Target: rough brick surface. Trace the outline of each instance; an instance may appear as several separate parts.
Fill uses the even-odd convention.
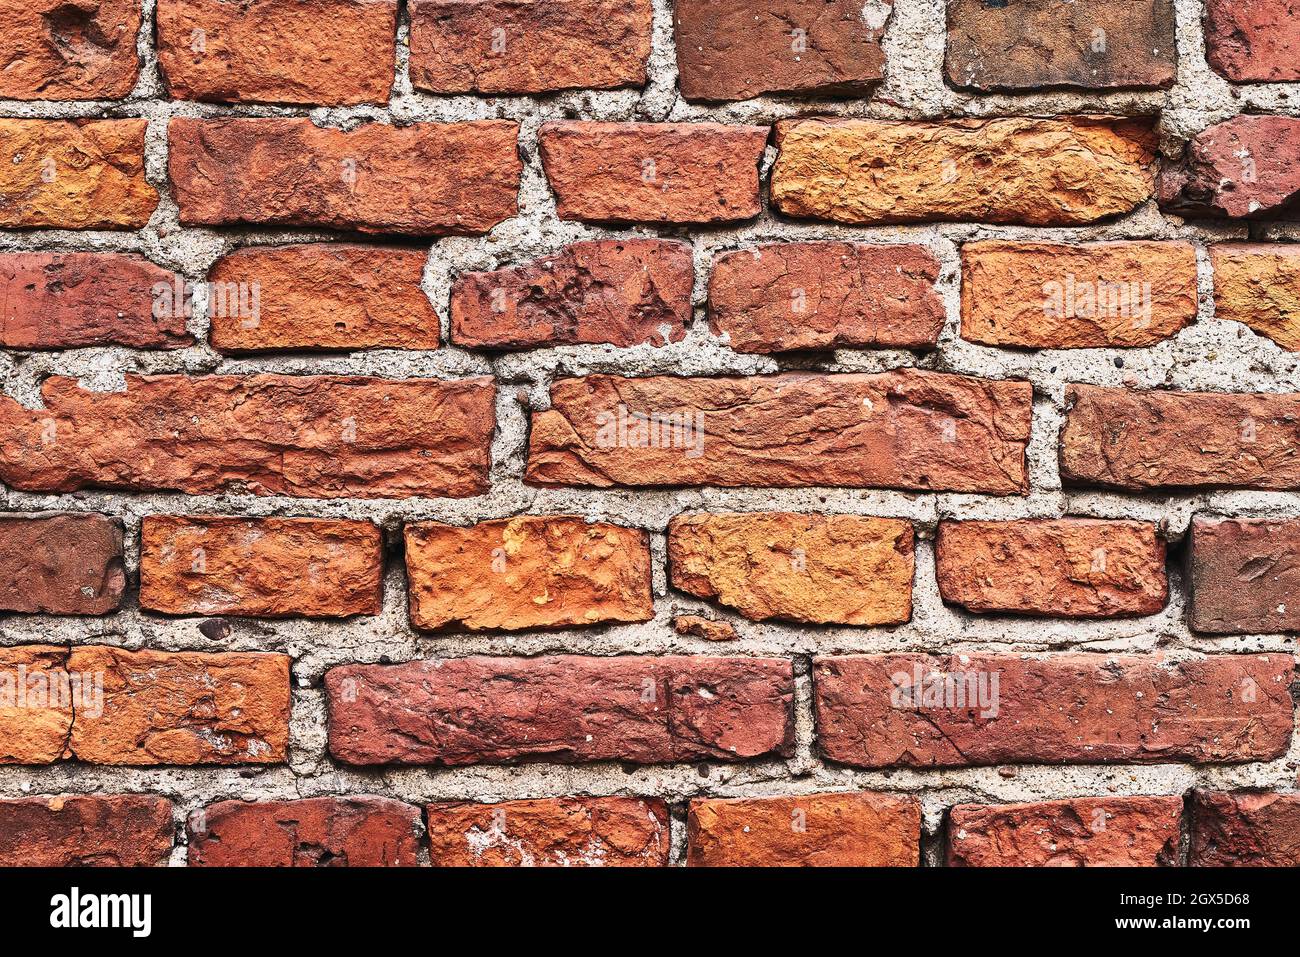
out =
[[[944,306],[934,287],[941,267],[929,249],[914,245],[884,246],[831,242],[769,244],[722,254],[714,259],[708,290],[710,326],[714,333],[728,336],[732,348],[741,352],[770,353],[797,350],[854,347],[930,348],[936,345],[945,320]]]
[[[1300,82],[1300,2],[1290,0],[1206,0],[1206,55],[1211,66],[1228,79],[1237,82]]]
[[[214,615],[339,617],[379,613],[382,597],[382,542],[379,528],[367,522],[298,518],[247,519],[215,516],[145,516],[140,534],[140,603],[145,609],[178,615]]]
[[[398,0],[250,0],[236,4],[219,0],[159,0],[156,16],[160,68],[169,92],[173,98],[211,101],[341,105],[387,102],[394,74]]]
[[[427,256],[425,251],[342,243],[243,248],[218,260],[210,273],[209,309],[214,349],[236,353],[305,349],[342,350],[377,348],[436,349],[439,344],[439,318],[420,285]]]
[[[1099,485],[1130,489],[1231,486],[1266,489],[1300,489],[1300,463],[1294,453],[1300,426],[1300,394],[1252,394],[1145,391],[1070,385],[1066,392],[1068,415],[1060,438],[1061,477],[1068,484]]]
[[[1084,618],[1154,614],[1164,607],[1168,589],[1165,571],[1165,544],[1150,523],[1069,518],[1057,520],[983,521],[941,522],[936,549],[936,575],[943,599],[976,612],[1010,612]]]
[[[1300,867],[1300,795],[1290,794],[1197,791],[1192,798],[1192,819],[1189,864],[1193,866],[1224,867]]]
[[[612,223],[659,223],[706,224],[732,222],[752,218],[760,212],[758,169],[768,136],[768,127],[696,123],[620,123],[564,121],[544,123],[539,134],[542,163],[557,200],[557,213],[560,219]]]
[[[199,120],[180,117],[169,122],[169,174],[183,223],[198,225],[250,224],[316,226],[365,232],[426,235],[482,233],[515,214],[521,167],[516,145],[518,126],[514,122],[419,123],[401,128],[380,123],[364,124],[348,132],[316,127],[310,120],[289,118]]]
[[[1300,520],[1220,519],[1197,517],[1191,525],[1189,622],[1195,631],[1229,634],[1269,633],[1300,630],[1300,527]]]
[[[1029,436],[1031,391],[1028,383],[991,381],[908,369],[878,375],[795,373],[764,377],[703,379],[660,377],[636,379],[600,375],[556,381],[551,390],[551,409],[533,415],[526,479],[537,484],[596,486],[817,486],[882,487],[1019,494],[1026,490],[1025,447]]]
[[[437,523],[407,524],[405,531],[407,572],[412,625],[424,629],[511,630],[595,625],[607,622],[648,621],[653,616],[649,543],[646,532],[564,516],[523,516],[464,528]]]
[[[158,202],[158,192],[145,181],[143,152],[146,121],[139,119],[105,120],[57,120],[0,118],[0,223],[0,228],[131,229],[145,226]]]
[[[1082,225],[1131,211],[1153,195],[1155,142],[1149,121],[1080,117],[1048,119],[1020,118],[931,122],[860,119],[843,120],[799,119],[779,121],[775,130],[779,154],[770,178],[773,207],[788,216],[859,225],[964,220],[1046,226]]]
[[[193,343],[186,329],[186,317],[182,309],[156,308],[158,287],[174,285],[176,276],[139,255],[103,253],[13,253],[0,255],[0,346],[18,349],[53,349],[108,345],[119,345],[137,348],[179,348]]]
[[[778,513],[747,513],[743,514],[695,514],[675,517],[669,525],[668,548],[672,586],[695,595],[714,599],[753,620],[773,619],[820,624],[884,625],[904,623],[911,617],[911,594],[914,562],[912,526],[905,521],[847,515],[831,516]]]
[[[0,867],[132,867],[165,865],[173,843],[172,805],[167,799],[146,795],[94,795],[36,797],[0,801]]]
[[[861,767],[990,765],[1009,762],[1045,763],[1239,762],[1271,759],[1284,754],[1291,739],[1293,712],[1290,690],[1296,664],[1290,654],[1224,655],[1182,660],[1153,655],[1063,654],[1037,657],[970,653],[941,657],[917,654],[817,658],[813,667],[818,745],[828,760]]]
[[[64,0],[0,0],[0,18],[6,26],[0,37],[0,99],[35,100],[119,99],[130,93],[140,72],[136,44],[141,18],[141,6],[133,0],[82,0],[74,4]]]
[[[1172,336],[1194,321],[1198,312],[1196,247],[1186,242],[1125,241],[1088,244],[1031,243],[991,240],[968,243],[962,247],[961,335],[966,340],[988,346],[1061,349],[1151,346]]]
[[[884,54],[880,44],[892,6],[892,0],[864,4],[859,0],[831,0],[814,4],[801,0],[679,0],[673,5],[679,84],[682,95],[689,100],[740,100],[771,92],[837,95],[863,95],[884,78]]]
[[[47,764],[63,757],[73,719],[72,685],[66,678],[67,648],[47,645],[30,645],[14,647],[0,647],[0,764]],[[85,705],[87,698],[78,695],[77,703]]]
[[[666,866],[671,842],[667,806],[662,800],[620,797],[523,800],[489,804],[455,802],[430,804],[427,809],[431,863],[435,866],[466,867],[537,866]]]
[[[81,615],[99,615],[118,609],[126,583],[123,561],[123,533],[119,522],[97,514],[65,514],[39,517],[0,516],[0,611]]]
[[[453,766],[535,760],[570,762],[610,760],[641,764],[698,760],[736,761],[789,752],[793,745],[793,674],[790,660],[761,658],[548,656],[536,658],[473,657],[382,666],[352,665],[331,669],[326,675],[330,751],[340,762],[363,765],[409,763]]]
[[[470,348],[511,349],[604,342],[622,348],[644,343],[659,345],[683,339],[692,314],[691,300],[694,277],[691,248],[683,243],[659,240],[624,239],[576,243],[538,261],[489,272],[470,272],[458,278],[451,293],[451,337],[457,345]]]
[[[535,93],[576,88],[601,89],[644,84],[651,45],[652,6],[649,0],[564,0],[560,2],[516,2],[509,0],[411,0],[410,70],[413,87],[438,93]]]
[[[916,867],[919,861],[921,810],[915,798],[867,792],[848,792],[756,799],[699,799],[691,801],[688,822],[688,863],[693,866],[732,866],[755,867],[793,866],[884,867]]]
[[[672,623],[675,632],[680,635],[704,639],[710,641],[730,641],[738,638],[735,628],[729,623],[695,615],[679,615],[674,618]]]
[[[1031,90],[1059,86],[1095,89],[1135,87],[1165,87],[1173,84],[1176,71],[1174,0],[1091,0],[1087,3],[1061,3],[1056,0],[1024,0],[1014,3],[991,3],[986,0],[952,0],[947,5],[948,29],[945,66],[948,80],[956,86],[986,90]]]
[[[1005,805],[959,804],[951,809],[948,825],[947,864],[960,867],[1170,866],[1178,863],[1183,801],[1179,796],[1167,797],[1106,797]]]
[[[1294,218],[1300,186],[1300,117],[1242,115],[1211,126],[1192,138],[1181,161],[1163,166],[1159,180],[1159,203],[1171,212],[1196,217],[1260,218],[1265,217]]]
[[[388,380],[357,377],[257,375],[249,376],[127,376],[127,391],[102,395],[80,388],[74,380],[54,376],[43,383],[44,409],[32,410],[0,397],[0,478],[15,488],[66,492],[87,487],[179,490],[193,494],[238,489],[248,493],[320,497],[404,497],[417,494],[460,496],[477,494],[485,488],[490,438],[493,430],[493,388],[487,380]]]
[[[1213,266],[1215,314],[1217,318],[1241,322],[1288,350],[1300,352],[1300,245],[1252,243],[1230,243],[1211,246],[1210,253]]]
[[[324,797],[299,800],[258,802],[220,801],[189,815],[189,866],[338,867],[416,866],[419,862],[420,809],[398,801],[375,797]]]

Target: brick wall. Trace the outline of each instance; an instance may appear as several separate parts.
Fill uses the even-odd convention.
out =
[[[1297,865],[1300,847],[1293,689],[1300,597],[1300,4],[1293,0],[1105,0],[1071,5],[953,0],[569,0],[518,4],[492,0],[0,1],[0,683],[0,864]]]

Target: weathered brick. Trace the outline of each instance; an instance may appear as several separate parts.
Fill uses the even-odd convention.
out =
[[[159,63],[168,92],[172,98],[224,102],[251,102],[341,105],[387,102],[394,75],[397,0],[316,0],[292,2],[277,0],[249,0],[236,4],[218,0],[159,0],[156,13]]]
[[[670,844],[668,810],[664,800],[621,797],[592,798],[576,797],[512,801],[494,804],[458,802],[430,804],[427,809],[431,861],[434,866],[469,867],[536,866],[666,866]]]
[[[680,91],[687,100],[742,100],[763,94],[792,92],[808,95],[863,95],[884,78],[884,55],[880,42],[892,9],[892,0],[875,0],[864,5],[860,0],[829,0],[817,4],[800,0],[677,0],[673,7]]]
[[[544,123],[539,134],[544,170],[557,199],[557,213],[560,219],[610,223],[656,222],[660,223],[705,224],[732,222],[753,218],[761,211],[758,171],[768,135],[768,127],[696,123],[628,123],[561,121]]]
[[[1243,634],[1300,631],[1300,520],[1242,519],[1219,519],[1196,517],[1191,525],[1189,618],[1192,630],[1224,634]]]
[[[533,263],[489,272],[473,272],[460,276],[451,292],[451,338],[461,347],[514,349],[602,342],[625,348],[643,343],[659,345],[682,340],[691,317],[694,275],[691,247],[686,243],[649,239],[622,239],[579,242]]]
[[[812,866],[862,867],[917,867],[919,862],[921,811],[916,798],[869,792],[847,792],[767,798],[701,799],[691,800],[688,822],[688,863],[692,866],[749,867]]]
[[[210,273],[209,309],[213,347],[223,352],[238,353],[305,349],[340,350],[379,348],[436,349],[439,344],[439,318],[420,285],[427,256],[426,251],[340,243],[243,248],[217,260]]]
[[[1300,244],[1230,243],[1210,246],[1210,252],[1214,273],[1215,318],[1240,322],[1291,351],[1300,351]]]
[[[1132,211],[1153,195],[1155,143],[1150,120],[1073,117],[1050,119],[1021,118],[965,119],[931,122],[862,119],[801,119],[780,121],[775,129],[779,153],[772,173],[771,194],[774,207],[785,215],[855,224],[881,224],[963,220],[1030,225],[1081,225]]]
[[[131,651],[105,646],[77,646],[68,657],[67,670],[84,676],[103,675],[103,709],[78,706],[68,742],[69,756],[83,762],[113,765],[269,764],[286,761],[290,699],[288,657],[280,654]]]
[[[74,705],[71,686],[64,665],[69,653],[68,648],[45,645],[0,647],[0,764],[47,764],[58,760],[65,754],[65,746],[73,723]],[[84,704],[84,699],[78,697],[77,704]]]
[[[1294,454],[1300,435],[1300,394],[1255,394],[1152,391],[1070,385],[1066,389],[1067,419],[1061,434],[1060,465],[1064,482],[1134,489],[1233,486],[1264,489],[1300,489],[1300,462]]]
[[[846,515],[807,515],[774,513],[700,514],[677,516],[669,524],[668,545],[672,586],[694,595],[712,598],[754,620],[772,619],[819,624],[894,625],[910,620],[914,562],[912,526],[903,520]]]
[[[53,349],[116,345],[138,348],[178,348],[192,344],[182,310],[155,309],[155,290],[160,285],[172,286],[176,276],[139,255],[110,253],[57,253],[39,252],[0,254],[0,347],[19,349]]]
[[[416,807],[384,797],[325,797],[283,801],[247,802],[234,800],[217,802],[190,814],[188,821],[188,862],[190,866],[335,867],[418,866],[420,810]]]
[[[1004,612],[1086,618],[1157,614],[1164,606],[1168,592],[1165,568],[1165,545],[1152,523],[1066,518],[1057,520],[980,521],[941,522],[936,545],[936,576],[943,599],[979,613]]]
[[[301,518],[257,518],[149,515],[142,521],[140,550],[140,604],[144,609],[178,615],[214,615],[340,617],[377,614],[381,610],[383,551],[380,529],[371,522]]]
[[[709,282],[709,320],[713,333],[727,336],[733,349],[743,352],[767,353],[794,350],[869,347],[934,348],[945,323],[945,306],[934,288],[941,266],[927,247],[912,245],[889,246],[831,242],[765,244],[716,256]]]
[[[1198,791],[1193,794],[1189,864],[1193,866],[1220,867],[1300,867],[1300,795],[1250,792],[1220,792]]]
[[[482,493],[488,486],[489,447],[494,427],[494,388],[489,380],[393,380],[338,376],[126,376],[126,392],[95,394],[68,377],[51,377],[41,384],[45,409],[31,410],[0,396],[0,480],[23,490],[62,492],[88,487],[175,490],[196,494],[226,491],[325,498],[348,497],[468,496]]]
[[[1189,216],[1242,218],[1284,218],[1294,213],[1300,186],[1300,117],[1253,115],[1239,115],[1196,134],[1187,144],[1182,161],[1163,165],[1157,186],[1160,205],[1169,211]]]
[[[123,533],[119,522],[97,514],[61,514],[33,516],[0,516],[0,611],[50,614],[101,615],[119,608],[125,581],[123,558]]]
[[[1028,382],[998,381],[908,369],[879,374],[792,373],[744,378],[626,378],[604,375],[555,381],[551,389],[551,408],[533,415],[526,480],[540,485],[657,486],[878,487],[1020,494],[1028,490],[1024,453],[1030,430],[1031,388]]]
[[[1180,796],[1166,797],[1103,797],[1002,805],[960,804],[951,809],[948,826],[947,864],[954,867],[1173,866],[1178,863],[1183,801]]]
[[[1022,0],[1013,4],[991,3],[986,0],[952,0],[947,5],[946,76],[955,86],[985,90],[1035,91],[1047,87],[1080,87],[1089,89],[1171,87],[1176,76],[1175,15],[1173,0],[1091,0],[1087,3],[1061,3],[1057,0]]]
[[[735,628],[728,622],[716,620],[697,615],[678,615],[672,619],[674,631],[680,635],[699,638],[710,641],[730,641],[738,638]]]
[[[961,336],[981,345],[1023,348],[1101,348],[1150,346],[1168,338],[1195,320],[1198,306],[1196,249],[1189,243],[1138,241],[1069,244],[992,241],[971,242],[962,247]]]
[[[522,516],[464,528],[432,522],[405,526],[406,560],[412,625],[422,629],[511,630],[595,625],[600,623],[646,621],[653,617],[649,542],[646,532],[564,516]]]
[[[133,229],[145,226],[158,202],[158,192],[145,181],[143,156],[145,119],[99,120],[65,120],[0,118],[0,228]]]
[[[147,795],[109,795],[91,794],[25,798],[0,801],[0,867],[114,867],[165,866],[173,844],[172,804],[166,799]]]
[[[761,658],[659,657],[588,657],[563,655],[529,658],[474,657],[414,662],[393,666],[351,665],[334,668],[324,676],[328,702],[330,751],[337,760],[354,765],[395,764],[463,765],[508,763],[528,759],[556,762],[615,761],[646,764],[708,759],[734,761],[790,752],[793,745],[793,674],[790,660]]]
[[[371,122],[349,131],[316,127],[309,119],[288,118],[174,119],[169,123],[169,175],[184,225],[291,225],[416,235],[481,234],[516,213],[521,166],[516,145],[518,123],[494,120],[457,123],[418,123],[403,127]]]
[[[438,93],[526,94],[568,89],[602,89],[644,84],[651,45],[652,6],[649,0],[565,0],[561,2],[517,2],[510,0],[411,0],[410,68],[413,87]]]
[[[1234,82],[1292,82],[1300,80],[1300,0],[1206,0],[1206,29],[1207,60],[1216,71]]]
[[[0,99],[37,100],[119,99],[132,92],[140,68],[136,44],[141,20],[141,5],[133,0],[79,0],[74,4],[64,0],[0,0],[0,19],[6,26],[0,37]]]
[[[832,761],[860,767],[978,766],[1021,762],[1073,764],[1189,762],[1195,764],[1268,760],[1284,755],[1291,739],[1293,712],[1290,690],[1295,668],[1294,658],[1286,654],[1226,655],[1181,660],[1158,655],[1061,654],[1035,657],[970,653],[945,657],[917,654],[817,658],[813,667],[819,748]]]

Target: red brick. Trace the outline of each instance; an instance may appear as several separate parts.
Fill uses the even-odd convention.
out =
[[[173,844],[172,805],[167,799],[146,795],[94,795],[36,797],[0,801],[0,867],[113,867],[166,866]]]
[[[1196,631],[1224,634],[1269,633],[1300,630],[1300,520],[1218,519],[1197,517],[1191,524],[1189,624]]]
[[[673,7],[680,91],[687,100],[741,100],[767,93],[797,93],[805,95],[863,95],[883,79],[885,56],[880,42],[892,10],[892,0],[875,0],[864,5],[860,0],[832,0],[812,4],[798,0],[677,0]]]
[[[122,526],[117,521],[94,513],[27,516],[0,516],[0,611],[50,614],[101,615],[118,609],[125,584]]]
[[[140,607],[174,615],[214,615],[339,617],[379,614],[382,601],[383,544],[379,528],[370,522],[298,518],[247,518],[213,516],[150,516],[142,521],[140,549]]]
[[[145,180],[143,152],[146,121],[142,119],[102,120],[4,119],[0,119],[0,228],[135,229],[146,225],[158,202],[158,192]]]
[[[947,864],[956,867],[1012,867],[1101,866],[1134,867],[1174,866],[1178,861],[1183,799],[1178,797],[1102,797],[1003,805],[960,804],[951,809],[947,832]]]
[[[337,760],[354,765],[399,764],[460,765],[509,763],[525,759],[557,762],[614,761],[647,764],[701,760],[736,761],[790,752],[793,745],[793,672],[789,660],[761,658],[548,656],[533,658],[474,657],[412,662],[393,666],[351,665],[334,668],[326,674],[330,751]]]
[[[1165,568],[1165,544],[1150,523],[1069,518],[1048,520],[941,522],[936,547],[936,575],[943,599],[978,613],[1006,612],[1085,618],[1156,614],[1164,607],[1168,591]]]
[[[78,693],[77,704],[93,699],[93,687],[79,683],[74,690],[67,676],[65,664],[69,654],[69,648],[46,645],[0,647],[0,764],[49,764],[64,756],[73,721],[73,692]]]
[[[1255,394],[1142,391],[1069,384],[1066,390],[1067,417],[1060,439],[1061,477],[1068,484],[1100,485],[1134,490],[1228,486],[1264,489],[1300,489],[1300,462],[1294,454],[1300,429],[1300,394]]]
[[[559,219],[609,223],[661,223],[706,224],[734,222],[751,218],[760,213],[758,167],[764,153],[769,128],[760,126],[732,126],[714,123],[623,123],[564,121],[544,123],[539,134],[543,166],[557,201]]]
[[[464,528],[432,522],[405,526],[406,561],[412,625],[421,629],[520,630],[643,621],[653,618],[649,540],[646,532],[565,516],[522,516]]]
[[[1208,62],[1216,71],[1234,82],[1300,82],[1300,2],[1296,0],[1207,0],[1205,29]]]
[[[470,496],[486,491],[495,389],[487,378],[447,381],[430,379],[388,380],[357,377],[260,375],[191,377],[127,375],[125,393],[94,393],[81,388],[73,378],[51,377],[42,384],[45,409],[28,410],[11,399],[0,398],[0,478],[14,488],[60,493],[90,487],[141,490],[177,490],[192,494],[238,491],[248,494],[328,498],[347,497]]]
[[[826,374],[801,372],[743,378],[626,378],[604,375],[555,381],[551,390],[551,409],[533,414],[526,480],[541,485],[648,486],[875,487],[1014,494],[1027,492],[1025,453],[1031,418],[1031,384],[904,369],[881,374]]]
[[[0,37],[0,99],[37,100],[121,99],[132,91],[140,69],[136,43],[141,21],[141,5],[135,0],[79,0],[74,4],[64,0],[0,0],[0,19],[6,26]]]
[[[209,301],[213,347],[223,352],[240,353],[303,349],[340,350],[379,348],[436,349],[439,344],[439,318],[420,285],[427,256],[425,251],[341,243],[244,248],[219,259],[211,269]],[[216,296],[225,297],[214,306]]]
[[[690,245],[684,243],[648,239],[620,239],[575,243],[548,257],[521,266],[462,275],[453,286],[451,297],[451,337],[459,346],[510,349],[594,343],[627,347],[645,343],[660,345],[683,339],[692,314],[693,265]]]
[[[1196,791],[1192,799],[1192,819],[1189,864],[1193,866],[1218,867],[1300,867],[1300,795],[1250,792],[1220,792]]]
[[[278,0],[246,0],[235,5],[224,0],[159,0],[156,14],[159,63],[169,95],[176,99],[234,102],[343,105],[387,102],[394,76],[397,0],[312,0],[293,2]]]
[[[912,245],[886,246],[835,242],[772,243],[716,256],[709,282],[709,321],[713,333],[727,336],[732,349],[743,352],[768,353],[793,350],[867,347],[934,348],[945,323],[945,308],[934,287],[941,267],[927,247]]]
[[[851,792],[767,798],[699,799],[691,801],[688,822],[688,862],[691,866],[742,867],[831,866],[840,867],[917,867],[919,862],[921,810],[916,798],[869,792]]]
[[[1225,655],[1183,660],[1157,655],[1058,654],[1038,657],[973,653],[943,657],[918,654],[817,658],[814,667],[818,743],[828,760],[861,767],[958,767],[1022,762],[1052,764],[1153,763],[1185,762],[1198,764],[1270,760],[1285,754],[1291,737],[1293,712],[1290,688],[1296,663],[1289,654]]]
[[[189,815],[189,866],[336,867],[418,866],[420,811],[416,807],[394,800],[377,797],[322,797],[286,801],[246,802],[233,800],[217,802]]]
[[[169,123],[169,175],[184,225],[289,225],[417,235],[480,234],[516,214],[521,165],[517,150],[517,123],[497,120],[457,123],[417,123],[403,128],[372,122],[347,132],[315,126],[310,120],[291,118],[219,119],[209,120],[178,118]]]
[[[521,3],[510,0],[411,0],[410,70],[413,87],[438,93],[526,94],[568,89],[602,89],[644,84],[651,45],[652,6],[649,0],[571,0]]]
[[[107,253],[0,253],[0,346],[16,349],[53,349],[119,345],[135,348],[178,348],[192,344],[193,338],[187,333],[184,310],[155,310],[155,286],[175,284],[175,275],[138,255]]]
[[[1196,134],[1187,144],[1183,158],[1179,163],[1167,163],[1161,170],[1158,191],[1160,205],[1171,212],[1188,216],[1246,218],[1289,218],[1300,189],[1300,117],[1253,115],[1239,115]]]
[[[553,866],[610,866],[623,867],[666,866],[670,843],[668,808],[663,800],[620,797],[594,798],[577,797],[513,801],[493,804],[455,802],[430,804],[427,808],[431,859],[435,866],[468,867]]]

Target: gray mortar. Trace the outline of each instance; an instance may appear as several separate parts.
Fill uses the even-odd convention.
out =
[[[1061,488],[1055,452],[1067,382],[1229,391],[1300,392],[1300,359],[1239,324],[1215,319],[1206,244],[1232,239],[1300,240],[1300,224],[1189,224],[1149,203],[1124,218],[1087,228],[1032,228],[960,224],[873,228],[787,222],[765,211],[757,220],[731,228],[606,229],[558,221],[535,143],[540,123],[556,118],[757,123],[810,114],[891,118],[1070,114],[1160,115],[1161,149],[1175,157],[1188,136],[1242,111],[1300,116],[1300,84],[1230,85],[1205,64],[1200,0],[1177,0],[1179,61],[1176,85],[1169,91],[970,96],[943,83],[943,0],[896,0],[886,36],[886,80],[870,98],[842,100],[767,97],[719,106],[690,105],[677,97],[670,0],[655,0],[653,51],[645,90],[564,93],[539,97],[430,96],[412,91],[407,64],[408,17],[401,8],[395,87],[387,106],[319,109],[179,103],[165,101],[153,41],[154,0],[144,0],[141,81],[125,101],[74,103],[0,101],[0,117],[146,117],[146,175],[162,198],[147,227],[139,232],[36,230],[0,234],[0,250],[107,250],[138,252],[198,283],[218,257],[242,245],[337,239],[333,233],[299,230],[182,228],[167,184],[166,122],[174,116],[308,116],[319,125],[509,118],[521,121],[520,150],[525,162],[518,215],[483,236],[432,240],[422,286],[441,315],[445,340],[450,285],[460,273],[531,261],[578,239],[608,236],[688,236],[696,247],[695,318],[685,340],[662,348],[566,347],[487,357],[457,349],[229,358],[210,349],[201,287],[191,328],[199,345],[167,353],[94,347],[58,353],[0,352],[4,394],[39,407],[39,382],[50,375],[74,376],[94,390],[121,389],[123,373],[324,373],[443,378],[494,374],[499,384],[490,494],[470,499],[314,500],[279,497],[81,492],[60,497],[0,489],[0,511],[100,511],[125,521],[129,576],[135,584],[139,520],[156,512],[368,518],[385,527],[390,547],[382,614],[343,622],[231,619],[228,638],[212,641],[198,630],[203,619],[144,615],[134,602],[108,618],[0,617],[0,646],[38,642],[202,651],[273,651],[292,655],[294,690],[289,766],[132,769],[71,764],[0,768],[0,796],[86,792],[154,792],[176,801],[179,840],[172,863],[184,863],[183,817],[211,801],[370,793],[412,801],[624,794],[664,796],[674,803],[673,860],[684,859],[684,802],[695,795],[752,796],[869,788],[916,793],[924,804],[925,863],[935,865],[944,811],[954,803],[1023,801],[1093,795],[1180,794],[1193,787],[1295,789],[1300,735],[1282,760],[1238,765],[1057,766],[859,771],[824,764],[815,753],[809,664],[816,654],[957,650],[1205,653],[1296,650],[1293,634],[1215,638],[1188,631],[1177,547],[1170,560],[1170,604],[1149,618],[1095,622],[973,616],[940,601],[930,540],[939,519],[1078,515],[1158,521],[1172,544],[1181,543],[1193,514],[1298,516],[1300,494],[1240,491],[1139,495]],[[528,409],[545,408],[554,378],[592,373],[704,375],[773,373],[781,370],[880,371],[903,366],[1032,381],[1035,397],[1029,460],[1033,492],[1023,498],[838,489],[546,490],[523,485]],[[525,655],[561,652],[602,655],[680,653],[795,657],[797,751],[789,760],[638,767],[607,764],[364,770],[337,765],[328,757],[322,675],[336,664],[478,654]],[[407,619],[399,531],[405,521],[432,519],[461,524],[524,513],[567,513],[651,531],[656,617],[646,624],[508,635],[426,635],[413,632]],[[911,519],[918,529],[913,620],[897,628],[812,627],[753,622],[667,588],[664,531],[672,515],[691,510],[783,510],[894,516]],[[1169,340],[1147,349],[1016,352],[979,347],[959,338],[959,246],[987,238],[1079,241],[1125,238],[1186,239],[1200,249],[1199,320]],[[763,242],[813,239],[926,244],[943,263],[939,287],[949,317],[937,351],[840,350],[814,358],[742,356],[708,330],[703,311],[709,263],[716,252]],[[731,622],[740,640],[719,644],[675,635],[670,618],[693,610]]]

